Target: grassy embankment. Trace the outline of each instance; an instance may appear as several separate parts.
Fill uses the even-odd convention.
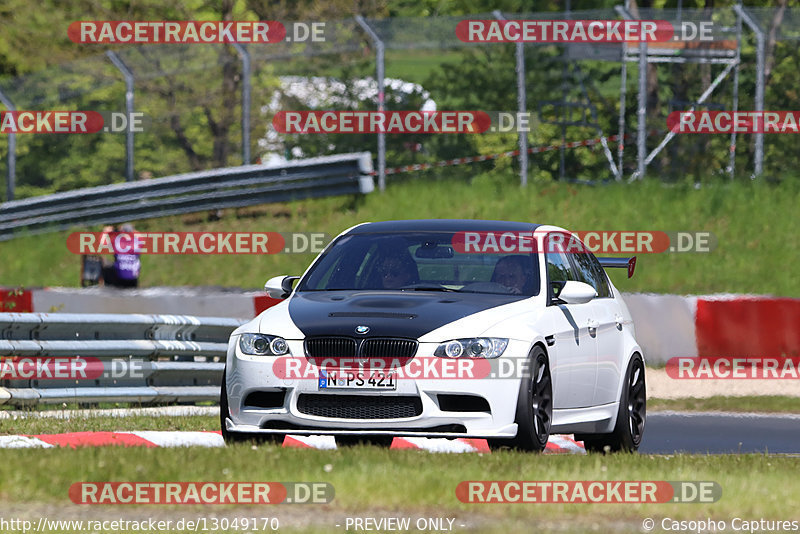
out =
[[[374,193],[361,198],[341,197],[298,201],[239,210],[227,210],[221,220],[209,221],[206,213],[138,222],[137,228],[144,231],[243,231],[324,232],[332,236],[358,222],[410,218],[472,218],[547,222],[575,230],[651,230],[711,232],[716,238],[717,248],[709,253],[672,253],[640,255],[635,277],[628,281],[620,270],[612,270],[612,276],[621,291],[696,294],[730,292],[800,297],[800,281],[794,270],[800,243],[797,207],[800,203],[800,185],[788,181],[779,186],[746,183],[716,184],[697,189],[684,186],[666,187],[654,182],[627,185],[579,186],[560,184],[533,184],[522,190],[509,172],[471,178],[439,180],[425,178],[397,180],[382,194]],[[220,286],[260,288],[267,278],[278,274],[302,272],[314,256],[307,254],[277,254],[266,256],[195,256],[157,255],[143,257],[141,286]],[[79,257],[70,253],[65,246],[67,231],[0,242],[0,286],[78,286],[80,265]]]

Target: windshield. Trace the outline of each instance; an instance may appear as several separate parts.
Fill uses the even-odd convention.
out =
[[[369,233],[348,235],[338,239],[325,253],[308,273],[298,287],[298,291],[355,290],[428,291],[450,291],[534,296],[539,293],[539,268],[536,254],[462,253],[452,247],[454,232],[417,232],[413,233]]]

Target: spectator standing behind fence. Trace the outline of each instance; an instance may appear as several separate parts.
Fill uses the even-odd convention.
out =
[[[113,263],[103,266],[103,279],[105,285],[126,288],[137,287],[141,264],[138,253],[115,253]],[[134,226],[126,222],[120,229],[121,232],[130,233],[134,233]],[[107,233],[115,232],[118,230],[111,226],[106,226],[103,231]]]

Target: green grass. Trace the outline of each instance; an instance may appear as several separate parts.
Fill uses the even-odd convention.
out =
[[[698,189],[682,186],[665,187],[655,181],[625,185],[581,186],[552,183],[533,183],[521,190],[516,177],[506,172],[469,178],[470,167],[464,166],[464,179],[405,179],[392,181],[384,194],[375,192],[362,198],[336,197],[262,206],[245,210],[227,210],[221,220],[209,222],[206,213],[138,222],[139,231],[245,231],[324,232],[333,235],[359,222],[411,218],[472,218],[547,222],[575,230],[626,230],[709,231],[717,237],[717,248],[711,253],[640,254],[635,277],[628,281],[620,270],[612,270],[611,276],[622,291],[692,294],[723,292],[750,293],[800,297],[800,280],[791,266],[796,263],[800,242],[797,208],[800,203],[800,186],[789,180],[778,186],[761,183],[728,183],[708,185]],[[155,255],[143,257],[141,286],[222,286],[261,288],[267,278],[281,274],[300,274],[314,257],[309,254],[278,254],[267,256],[193,256]],[[67,231],[39,236],[22,237],[0,244],[0,282],[6,286],[79,286],[80,259],[65,248]]]
[[[800,518],[799,509],[788,506],[784,496],[800,492],[800,482],[795,474],[800,462],[797,458],[756,455],[728,456],[660,456],[638,455],[543,456],[516,452],[498,452],[490,455],[470,454],[433,454],[425,452],[362,447],[326,451],[280,448],[266,445],[255,447],[246,444],[221,449],[159,449],[103,447],[99,448],[4,451],[0,469],[0,497],[6,506],[17,507],[23,503],[68,504],[67,490],[72,483],[84,481],[290,481],[327,482],[335,486],[335,500],[329,505],[308,505],[302,510],[290,510],[291,506],[258,508],[262,516],[279,513],[313,514],[335,511],[347,516],[368,510],[370,515],[427,515],[456,517],[465,522],[475,518],[503,525],[544,517],[551,522],[563,520],[604,523],[619,521],[634,525],[645,517],[699,518],[770,517],[783,519]],[[477,505],[458,502],[454,488],[464,480],[664,480],[717,481],[724,492],[719,502],[706,504],[541,504]],[[203,511],[208,515],[226,507],[178,507],[171,508],[182,515]],[[97,507],[86,514],[117,513],[121,507]],[[146,514],[170,507],[139,507],[141,514]]]
[[[20,435],[54,434],[71,432],[132,431],[220,431],[219,418],[215,416],[143,416],[138,415],[123,418],[110,416],[76,417],[68,419],[62,419],[47,417],[20,417],[16,419],[0,419],[0,426],[2,430],[1,434]]]
[[[795,397],[775,396],[766,395],[762,396],[739,397],[715,396],[708,398],[662,399],[648,399],[647,411],[661,411],[668,410],[684,412],[689,411],[713,411],[767,413],[789,413],[800,414],[800,398]]]
[[[452,50],[447,51],[439,50],[434,51],[426,50],[390,50],[385,53],[386,76],[420,84],[424,87],[432,72],[439,70],[444,63],[456,63],[464,57],[463,52]]]

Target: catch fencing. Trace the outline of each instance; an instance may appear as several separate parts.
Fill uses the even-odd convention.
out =
[[[525,177],[606,180],[650,176],[679,180],[692,177],[774,174],[786,170],[780,155],[792,151],[793,136],[764,136],[760,134],[670,136],[665,122],[669,112],[689,109],[798,110],[790,82],[767,93],[764,82],[790,77],[800,41],[800,8],[723,6],[712,9],[627,9],[621,7],[575,11],[522,13],[494,12],[455,16],[375,18],[359,17],[322,21],[282,21],[285,26],[324,24],[324,40],[230,46],[221,44],[80,45],[95,47],[91,55],[41,71],[0,79],[0,101],[9,110],[93,109],[97,111],[142,113],[146,119],[142,133],[85,135],[6,135],[0,143],[0,167],[6,176],[5,200],[40,194],[67,185],[77,188],[260,161],[374,149],[377,153],[378,186],[383,186],[386,169],[517,149],[522,168],[530,146],[564,145],[577,139],[602,138],[605,150],[544,153],[531,157]],[[456,141],[421,135],[385,136],[363,135],[313,136],[277,136],[270,122],[277,111],[295,109],[420,109],[427,101],[444,110],[467,101],[482,109],[533,113],[537,127],[519,137],[495,135],[482,143],[463,135]],[[657,20],[714,24],[713,40],[666,47],[617,44],[484,44],[461,42],[454,28],[464,19]],[[611,134],[624,139],[635,127],[636,141],[605,146]],[[489,162],[480,164],[475,173],[493,168]],[[658,136],[645,134],[655,128],[661,131]]]

